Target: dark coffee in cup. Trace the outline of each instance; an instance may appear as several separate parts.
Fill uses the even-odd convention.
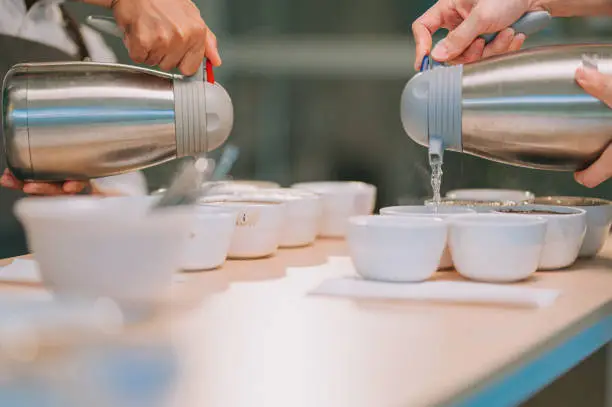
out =
[[[570,213],[553,211],[549,210],[531,209],[501,209],[497,212],[515,214],[539,215],[568,215],[572,213]]]

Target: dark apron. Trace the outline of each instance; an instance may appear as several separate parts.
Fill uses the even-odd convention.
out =
[[[79,57],[71,56],[60,50],[43,44],[5,35],[0,35],[0,83],[9,69],[17,63],[34,62],[76,61]],[[8,257],[25,254],[27,250],[23,229],[13,214],[13,206],[17,200],[25,196],[23,192],[0,187],[0,258]],[[2,147],[1,172],[6,168],[6,161],[3,148]],[[0,127],[0,137],[2,134],[2,127]]]

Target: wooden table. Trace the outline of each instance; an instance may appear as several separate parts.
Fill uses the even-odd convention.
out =
[[[612,240],[598,259],[580,262],[567,271],[541,273],[523,285],[562,289],[562,295],[553,306],[537,310],[482,306],[465,306],[396,301],[355,300],[307,295],[308,291],[336,273],[333,269],[315,268],[327,261],[328,256],[346,256],[346,247],[343,241],[326,240],[308,248],[281,251],[274,258],[252,261],[231,261],[218,271],[185,274],[185,281],[176,285],[176,296],[192,304],[191,311],[173,321],[172,337],[183,370],[171,405],[185,407],[327,407],[512,406],[526,399],[612,339]],[[436,278],[459,278],[454,272],[442,272]]]

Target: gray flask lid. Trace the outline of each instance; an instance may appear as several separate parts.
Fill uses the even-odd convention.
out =
[[[178,157],[193,156],[215,149],[224,143],[228,138],[233,126],[233,105],[230,97],[223,87],[214,82],[211,63],[207,61],[206,82],[204,80],[204,65],[200,66],[198,73],[190,77],[177,76],[174,82],[175,109],[175,126]]]
[[[449,149],[462,152],[461,128],[462,66],[453,66],[451,67],[440,67],[418,73],[408,82],[403,91],[401,99],[401,119],[405,131],[414,141],[423,146],[430,146],[430,139],[436,138],[440,140],[444,149]]]

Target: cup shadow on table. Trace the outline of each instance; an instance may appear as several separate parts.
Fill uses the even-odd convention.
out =
[[[266,281],[284,278],[287,274],[286,268],[299,267],[313,267],[327,263],[328,253],[323,253],[319,250],[316,250],[314,246],[310,245],[305,247],[295,248],[283,248],[278,250],[274,255],[259,259],[232,260],[220,270],[225,272],[230,282],[255,282]]]
[[[575,264],[568,268],[563,270],[571,271],[575,269],[588,267],[588,268],[600,271],[612,271],[612,258],[598,256],[598,257],[578,259]]]

